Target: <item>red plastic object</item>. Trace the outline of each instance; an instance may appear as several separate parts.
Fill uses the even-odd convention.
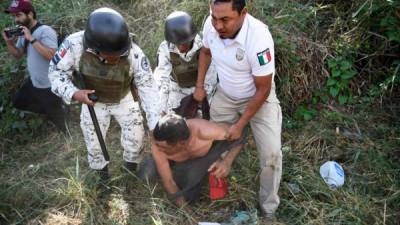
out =
[[[225,196],[228,192],[228,183],[226,179],[225,178],[221,178],[219,179],[210,173],[209,176],[209,185],[210,189],[209,194],[211,200],[216,200],[224,198]]]

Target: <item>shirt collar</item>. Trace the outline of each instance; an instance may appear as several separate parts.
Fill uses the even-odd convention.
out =
[[[246,41],[248,30],[248,14],[246,14],[246,15],[243,22],[242,26],[238,34],[237,35],[234,40],[238,43],[244,46]]]

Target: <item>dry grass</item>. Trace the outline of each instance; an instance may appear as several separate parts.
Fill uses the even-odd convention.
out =
[[[195,213],[194,217],[176,208],[168,201],[160,183],[141,182],[132,174],[120,169],[123,165],[119,137],[119,129],[116,123],[112,123],[107,141],[112,160],[111,166],[113,195],[101,199],[96,191],[97,178],[94,173],[88,168],[85,149],[77,119],[70,122],[73,137],[65,139],[62,135],[56,133],[45,138],[41,134],[31,145],[15,145],[12,150],[4,151],[4,159],[0,165],[2,183],[0,194],[2,201],[0,205],[0,214],[4,224],[172,224],[193,224],[193,219],[199,219],[203,221],[226,221],[236,210],[257,208],[258,173],[258,162],[253,140],[249,139],[247,145],[235,163],[230,178],[230,195],[221,201],[211,202],[206,196],[206,189],[200,201],[193,206]],[[398,205],[400,201],[399,182],[400,163],[390,158],[392,146],[399,146],[399,130],[387,133],[393,126],[382,115],[393,117],[393,114],[367,113],[372,121],[382,120],[378,133],[374,124],[362,120],[367,112],[360,112],[353,115],[325,110],[323,116],[316,121],[303,126],[301,130],[293,129],[286,129],[283,134],[284,171],[280,189],[281,203],[278,213],[278,220],[284,224],[394,224],[400,218]],[[318,171],[320,165],[327,160],[335,160],[343,165],[346,175],[345,186],[337,190],[330,190],[320,177]],[[362,133],[362,139],[355,140],[343,130],[356,130],[354,121],[357,121],[357,127]],[[380,132],[387,134],[382,140]]]

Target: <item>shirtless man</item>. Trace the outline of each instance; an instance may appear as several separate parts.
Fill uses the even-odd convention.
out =
[[[153,132],[152,139],[152,154],[159,174],[162,180],[163,185],[168,194],[170,199],[179,207],[183,206],[188,202],[192,202],[198,198],[200,193],[202,184],[208,172],[212,172],[217,178],[221,178],[225,177],[229,174],[232,163],[239,153],[243,143],[244,138],[234,141],[227,141],[226,138],[227,129],[229,125],[213,123],[202,119],[192,119],[186,120],[180,116],[175,114],[168,114],[159,120]],[[222,160],[221,154],[228,151]]]

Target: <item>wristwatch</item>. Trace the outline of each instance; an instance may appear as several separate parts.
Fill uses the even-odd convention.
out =
[[[28,43],[33,44],[37,41],[36,38],[34,38]]]

